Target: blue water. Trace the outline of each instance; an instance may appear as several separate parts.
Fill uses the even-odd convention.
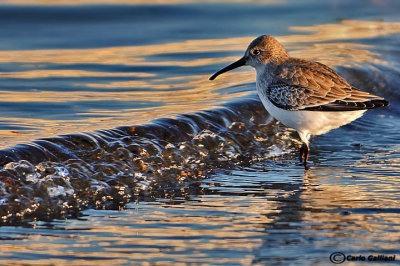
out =
[[[22,4],[9,0],[0,6],[0,129],[1,148],[0,153],[0,264],[160,264],[291,265],[330,264],[329,255],[334,252],[342,252],[346,255],[396,255],[397,263],[400,258],[400,207],[400,118],[399,102],[400,70],[400,26],[398,1],[304,1],[260,3],[251,1],[210,3],[186,2],[150,4],[115,2],[111,5],[70,3],[65,6],[50,1],[45,6],[29,0]],[[294,131],[273,120],[264,110],[255,92],[255,72],[249,68],[238,69],[211,82],[207,78],[217,70],[240,57],[252,38],[266,33],[277,36],[293,56],[319,61],[333,67],[355,87],[381,96],[391,102],[391,107],[368,111],[361,119],[329,133],[312,139],[309,171],[297,163],[298,137]]]

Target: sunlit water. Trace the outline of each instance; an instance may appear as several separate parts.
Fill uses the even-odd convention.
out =
[[[271,2],[263,4],[252,2],[200,4],[192,1],[147,5],[141,1],[112,3],[113,5],[77,5],[92,1],[45,2],[35,6],[38,2],[28,1],[5,1],[0,8],[0,129],[1,149],[0,190],[0,264],[118,264],[151,263],[161,265],[183,263],[225,264],[328,264],[330,254],[335,251],[355,255],[396,255],[400,261],[400,124],[398,103],[400,98],[400,26],[398,1],[348,1],[329,3],[322,1]],[[305,171],[297,162],[298,137],[295,132],[274,121],[264,110],[254,91],[255,72],[247,67],[228,73],[211,82],[207,78],[215,71],[240,57],[251,39],[265,33],[275,35],[289,50],[292,55],[322,62],[333,67],[356,87],[384,97],[391,102],[391,107],[367,112],[360,120],[311,140],[310,170]]]

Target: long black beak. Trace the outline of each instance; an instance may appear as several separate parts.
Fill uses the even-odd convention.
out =
[[[246,64],[246,60],[243,56],[242,58],[235,62],[229,65],[215,73],[209,78],[209,80],[213,80],[218,76],[233,69],[243,66]]]

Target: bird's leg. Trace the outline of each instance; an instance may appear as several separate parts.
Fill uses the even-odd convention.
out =
[[[298,133],[303,144],[302,145],[300,149],[300,151],[299,158],[301,164],[302,162],[304,166],[307,170],[308,169],[307,164],[309,153],[309,145],[308,147],[309,140],[311,135],[306,131],[298,131]],[[303,163],[303,158],[304,158],[304,162]]]
[[[304,167],[307,169],[308,168],[307,163],[309,155],[309,148],[307,144],[306,146],[305,142],[303,145],[304,149],[303,147],[304,153]]]
[[[304,142],[300,148],[299,153],[299,159],[300,163],[302,163],[304,154]]]
[[[303,156],[304,158],[304,163],[303,163],[305,167],[307,167],[307,163],[309,154],[309,148],[307,144],[305,143],[303,143],[300,149],[299,159],[302,164],[303,160]]]

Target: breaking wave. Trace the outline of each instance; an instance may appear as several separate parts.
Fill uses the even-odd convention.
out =
[[[183,114],[174,119],[159,119],[148,125],[118,127],[114,129],[97,131],[93,133],[72,134],[38,140],[28,144],[22,144],[0,151],[0,162],[2,166],[0,173],[0,217],[3,224],[18,223],[35,219],[44,220],[59,218],[78,217],[81,210],[89,208],[104,209],[115,209],[123,207],[126,202],[162,197],[185,197],[192,189],[198,189],[197,182],[213,173],[217,169],[230,169],[243,167],[255,161],[278,156],[291,151],[291,146],[296,145],[293,141],[292,131],[285,128],[270,117],[259,101],[253,98],[232,103],[218,109],[190,114]]]

